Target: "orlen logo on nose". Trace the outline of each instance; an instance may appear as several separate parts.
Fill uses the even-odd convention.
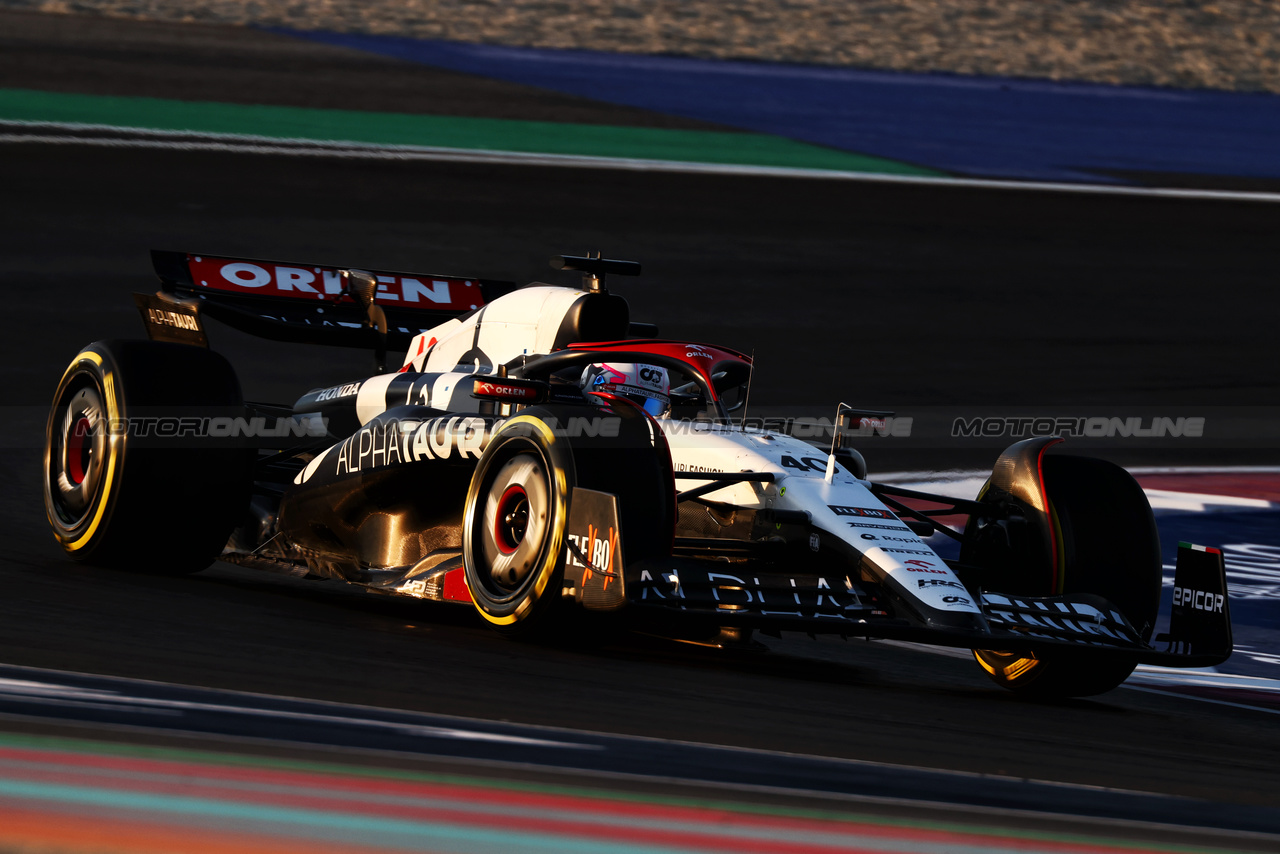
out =
[[[338,268],[290,266],[260,261],[233,261],[229,259],[189,256],[188,263],[193,280],[199,286],[227,292],[248,293],[296,298],[333,299],[342,293]],[[483,302],[479,286],[470,280],[424,276],[419,277],[390,274],[377,274],[378,283],[377,300],[382,303],[459,310],[475,308]]]

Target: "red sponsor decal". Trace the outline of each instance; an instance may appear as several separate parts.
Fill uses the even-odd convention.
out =
[[[462,566],[447,572],[444,579],[442,595],[445,601],[468,603],[473,601],[465,580],[465,572]]]
[[[188,256],[188,266],[195,286],[226,292],[280,297],[334,300],[343,299],[339,268],[281,264],[264,261],[249,261],[203,256]],[[388,273],[375,273],[378,281],[377,302],[384,305],[439,310],[462,311],[473,309],[483,304],[480,284],[470,279]]]
[[[932,568],[934,565],[927,561],[916,559],[903,561],[909,571],[939,574],[946,574],[946,570]]]
[[[473,388],[473,394],[477,396],[490,397],[511,400],[532,400],[537,398],[540,392],[539,388],[535,386],[515,385],[482,381],[476,381]]]

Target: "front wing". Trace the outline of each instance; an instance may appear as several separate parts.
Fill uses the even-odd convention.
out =
[[[1223,557],[1218,550],[1184,544],[1180,547],[1175,578],[1175,599],[1168,632],[1155,637],[1156,646],[1149,644],[1110,601],[1092,594],[1034,597],[987,592],[977,593],[982,615],[956,614],[954,620],[915,616],[900,602],[890,602],[877,585],[846,577],[798,576],[742,568],[747,564],[716,566],[700,560],[675,561],[662,567],[627,567],[626,600],[640,610],[711,621],[718,625],[837,634],[847,636],[903,640],[943,646],[1002,650],[1032,655],[1073,650],[1082,655],[1125,656],[1140,662],[1175,667],[1206,667],[1224,662],[1233,651]]]

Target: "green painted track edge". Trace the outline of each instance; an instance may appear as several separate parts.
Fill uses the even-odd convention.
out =
[[[268,138],[389,145],[410,145],[537,154],[659,160],[947,178],[946,173],[890,159],[835,150],[767,134],[684,130],[433,115],[321,109],[303,107],[187,101],[143,97],[86,95],[0,87],[0,120],[69,123],[164,131],[248,135]]]

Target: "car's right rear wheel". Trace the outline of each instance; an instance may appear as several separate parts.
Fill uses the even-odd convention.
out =
[[[477,610],[497,631],[517,637],[555,637],[566,625],[565,560],[570,508],[575,486],[610,494],[617,499],[620,547],[627,566],[670,556],[674,519],[674,483],[669,453],[659,426],[634,404],[625,402],[605,407],[530,408],[503,424],[487,446],[474,473],[464,509],[463,554],[466,581]],[[592,600],[585,591],[581,598],[585,608],[614,609],[626,602]],[[576,423],[584,430],[558,429]]]
[[[566,441],[537,415],[523,414],[505,423],[486,449],[473,476],[464,511],[463,552],[465,578],[475,606],[483,618],[503,634],[524,636],[546,632],[562,594],[564,539],[574,478],[573,460]]]

